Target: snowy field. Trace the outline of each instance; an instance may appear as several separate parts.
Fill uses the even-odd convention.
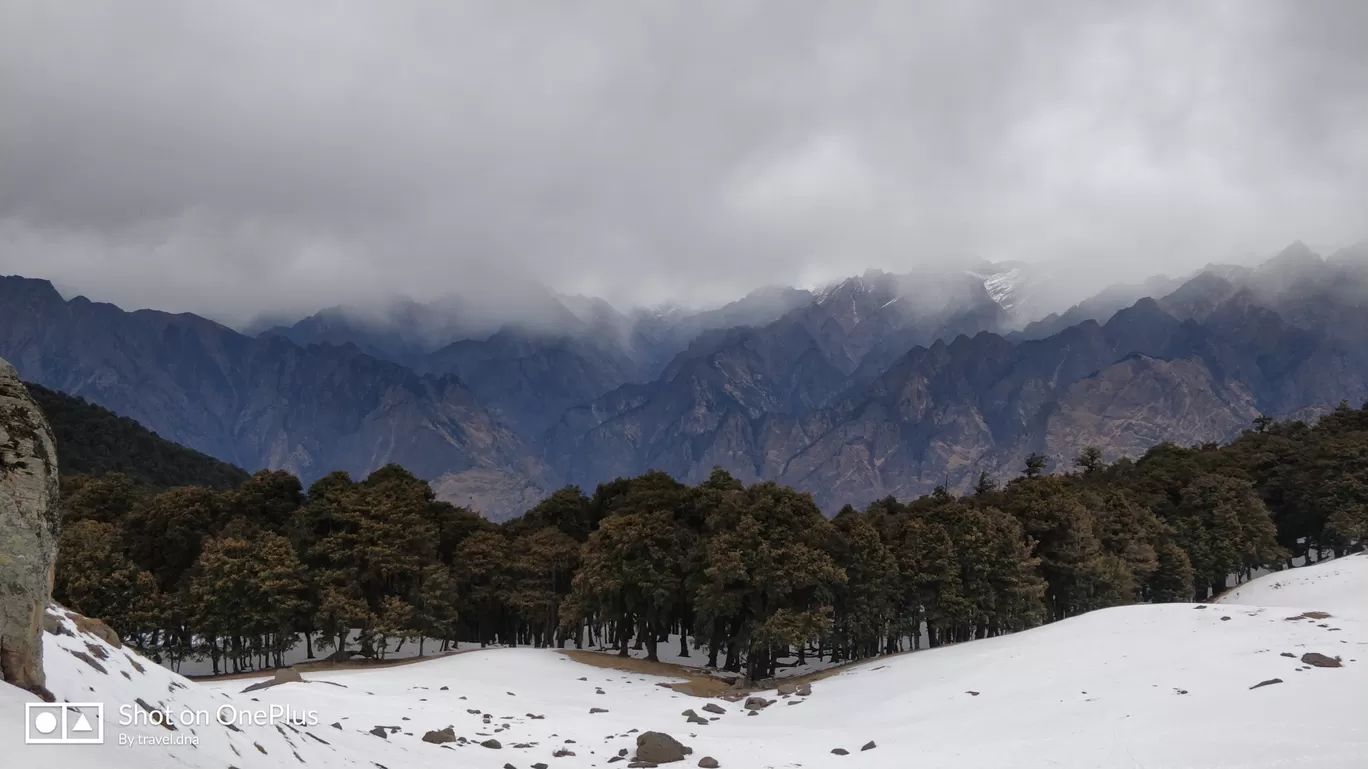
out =
[[[691,697],[657,685],[673,680],[583,665],[552,650],[491,648],[389,668],[306,673],[305,680],[243,694],[251,679],[197,684],[82,634],[45,636],[49,686],[62,700],[106,702],[106,737],[104,746],[22,746],[24,693],[0,686],[0,743],[8,765],[31,767],[344,767],[514,769],[604,767],[623,750],[631,760],[639,731],[668,732],[694,751],[676,766],[694,766],[706,755],[725,768],[1079,767],[1315,767],[1368,767],[1368,556],[1354,556],[1254,579],[1213,604],[1143,605],[1104,610],[1015,635],[870,661],[813,683],[810,697],[760,693],[775,702],[749,717],[740,702]],[[194,727],[118,726],[118,709],[138,699],[153,707],[213,709],[224,703],[245,710],[287,707],[299,714],[316,711],[318,723]],[[190,735],[198,744],[120,746],[120,737]],[[424,733],[450,726],[457,741],[441,745],[423,742]],[[1302,655],[1315,652],[1336,668],[1303,664]],[[698,726],[680,714],[687,708],[713,720]],[[71,652],[80,652],[104,667],[104,674]]]

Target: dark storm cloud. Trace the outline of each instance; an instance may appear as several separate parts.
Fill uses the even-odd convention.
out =
[[[812,283],[876,267],[895,270],[964,258],[1070,260],[1119,278],[1273,251],[1295,238],[1332,245],[1362,238],[1368,201],[1368,2],[1059,3],[769,2],[278,2],[186,3],[176,0],[75,3],[5,0],[0,5],[0,271],[52,278],[63,288],[132,305],[195,310],[231,319],[398,293],[428,297],[512,279],[536,279],[562,290],[603,294],[615,302],[716,301],[768,282]]]

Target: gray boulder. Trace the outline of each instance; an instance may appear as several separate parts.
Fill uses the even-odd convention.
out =
[[[12,365],[0,358],[0,555],[0,657],[0,679],[52,701],[46,689],[42,661],[42,617],[51,599],[52,579],[61,520],[58,504],[58,473],[55,443],[51,429]]]

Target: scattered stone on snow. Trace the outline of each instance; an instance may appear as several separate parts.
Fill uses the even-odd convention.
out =
[[[502,747],[501,743],[497,740],[492,738],[479,743],[481,746],[490,749],[501,749]]]
[[[1325,668],[1335,668],[1342,667],[1341,661],[1337,658],[1333,658],[1326,655],[1315,652],[1310,652],[1305,654],[1301,657],[1301,661],[1308,665]]]
[[[1256,684],[1250,688],[1251,690],[1270,685],[1283,683],[1283,680],[1279,678],[1272,678],[1274,679],[1269,679]]]
[[[704,705],[702,709],[707,712],[721,715],[727,713],[726,709],[715,703],[709,703]]]
[[[844,755],[848,755],[848,750],[841,748],[835,748],[830,751],[832,754],[844,756]]]
[[[698,766],[702,769],[717,769],[720,765],[717,760],[709,756],[705,756],[698,762]]]
[[[422,738],[423,742],[434,744],[443,744],[453,742],[457,739],[452,726],[448,726],[440,730],[434,730],[426,732]]]
[[[877,748],[877,746],[875,742],[871,740],[861,747],[861,752],[869,750]]]

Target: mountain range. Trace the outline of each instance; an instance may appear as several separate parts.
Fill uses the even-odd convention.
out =
[[[811,492],[825,509],[971,484],[980,472],[1006,478],[1034,451],[1064,465],[1085,445],[1099,445],[1109,459],[1135,453],[1161,440],[1188,443],[1226,439],[1260,416],[1308,415],[1342,401],[1368,399],[1368,243],[1322,258],[1298,242],[1256,269],[1211,265],[1190,276],[1110,287],[1062,312],[1042,315],[1048,273],[1013,264],[902,274],[870,271],[815,291],[770,287],[710,312],[619,310],[599,299],[564,296],[533,286],[518,297],[525,321],[493,324],[469,313],[460,301],[398,301],[366,311],[341,306],[248,335],[195,315],[124,309],[80,297],[65,300],[47,280],[0,277],[0,352],[28,381],[88,399],[191,448],[241,467],[290,469],[308,482],[336,468],[360,475],[393,461],[432,481],[440,496],[499,518],[519,513],[562,484],[586,486],[655,468],[696,483],[719,464],[743,480],[774,479]]]

